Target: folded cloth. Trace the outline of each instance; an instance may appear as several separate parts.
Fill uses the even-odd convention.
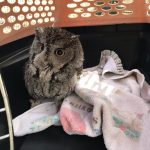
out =
[[[60,109],[60,120],[62,125],[65,132],[71,135],[73,134],[86,135],[91,137],[95,137],[99,135],[100,135],[100,128],[97,128],[97,131],[93,126],[92,122],[93,116],[93,106],[83,101],[80,97],[75,94],[73,94],[64,99],[63,103]]]
[[[109,95],[103,98],[95,92],[91,90],[77,87],[76,91],[81,98],[85,101],[92,104],[93,102],[93,120],[97,120],[93,122],[93,126],[98,123],[100,122],[102,127],[102,132],[103,134],[106,147],[110,150],[126,150],[124,149],[132,150],[137,149],[140,147],[142,148],[138,150],[143,150],[142,144],[143,145],[147,145],[150,144],[150,141],[147,140],[148,137],[150,132],[148,131],[144,133],[144,129],[146,125],[148,128],[148,125],[150,120],[144,119],[148,117],[148,109],[147,105],[143,102],[141,98],[134,95],[128,92],[123,91],[118,89],[113,92]],[[149,150],[148,149],[149,147],[146,148],[144,150]]]
[[[57,110],[55,104],[52,102],[47,102],[34,107],[24,113],[20,115],[14,119],[13,120],[14,135],[17,136],[22,136],[28,134],[35,133],[44,130],[50,126],[53,125],[58,125],[59,123],[59,116],[57,112]]]
[[[113,52],[107,50],[102,52],[100,64],[96,67],[85,70],[87,71],[81,76],[83,76],[76,85],[75,91],[77,95],[81,97],[86,103],[93,105],[93,121],[93,128],[98,122],[99,129],[102,125],[102,131],[107,149],[112,150],[126,150],[124,149],[132,150],[136,149],[137,150],[148,150],[150,146],[150,140],[148,140],[150,133],[148,126],[150,126],[150,114],[149,107],[148,103],[150,99],[150,89],[149,85],[145,82],[145,78],[139,71],[135,69],[130,71],[123,70],[121,63],[118,56]]]
[[[51,103],[45,103],[35,107],[23,114],[14,119],[13,123],[15,135],[23,135],[27,134],[41,131],[52,125],[59,124],[59,118],[65,132],[69,134],[76,134],[85,135],[93,137],[97,136],[103,133],[104,139],[105,144],[108,150],[135,150],[149,150],[150,144],[149,135],[150,137],[150,132],[149,128],[150,124],[150,86],[146,82],[143,74],[142,74],[136,68],[130,71],[124,70],[120,59],[116,53],[112,51],[106,50],[101,53],[100,63],[96,66],[92,68],[88,68],[84,70],[81,76],[76,85],[75,89],[75,93],[65,98],[58,114],[57,111],[56,106]],[[51,120],[42,122],[44,121],[40,118],[44,118],[47,117]]]

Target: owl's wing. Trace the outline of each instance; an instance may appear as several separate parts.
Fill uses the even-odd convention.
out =
[[[83,66],[83,64],[80,68],[76,68],[77,74],[77,76],[80,76],[82,74]]]

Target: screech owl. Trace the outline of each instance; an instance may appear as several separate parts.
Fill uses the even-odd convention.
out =
[[[46,27],[44,28],[37,28],[35,32],[35,37],[29,52],[29,59],[25,66],[25,74],[24,76],[25,80],[25,84],[30,95],[37,103],[41,103],[46,100],[50,101],[54,101],[57,103],[61,102],[63,99],[73,91],[77,79],[81,73],[83,68],[83,64],[84,56],[82,47],[80,42],[78,36],[71,33],[66,30],[60,28],[52,27]]]

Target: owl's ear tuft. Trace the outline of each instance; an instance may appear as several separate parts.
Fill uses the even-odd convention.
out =
[[[59,29],[59,32],[62,32],[62,29],[57,27],[55,28]]]
[[[36,37],[37,36],[41,35],[44,31],[42,27],[36,27],[35,32]]]

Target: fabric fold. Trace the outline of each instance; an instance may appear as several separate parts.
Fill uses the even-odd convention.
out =
[[[31,109],[13,120],[14,132],[16,136],[21,136],[23,135],[41,131],[52,125],[56,125],[60,123],[66,133],[71,135],[73,134],[86,135],[91,137],[95,137],[103,134],[105,145],[108,150],[149,150],[150,144],[149,135],[150,137],[150,132],[149,128],[150,124],[150,87],[146,81],[144,76],[139,70],[135,69],[129,71],[123,69],[123,66],[119,57],[114,51],[105,50],[101,53],[100,62],[97,66],[90,68],[84,69],[82,74],[76,84],[75,88],[75,92],[65,98],[59,111],[54,104],[50,103],[45,103]],[[52,121],[43,122],[42,117],[47,117]],[[25,126],[24,122],[28,122]],[[36,128],[32,129],[36,124]]]
[[[59,116],[56,108],[55,103],[51,102],[47,102],[34,107],[24,113],[20,115],[14,119],[13,120],[14,135],[17,136],[23,136],[27,134],[35,133],[44,130],[52,125],[59,125]]]

